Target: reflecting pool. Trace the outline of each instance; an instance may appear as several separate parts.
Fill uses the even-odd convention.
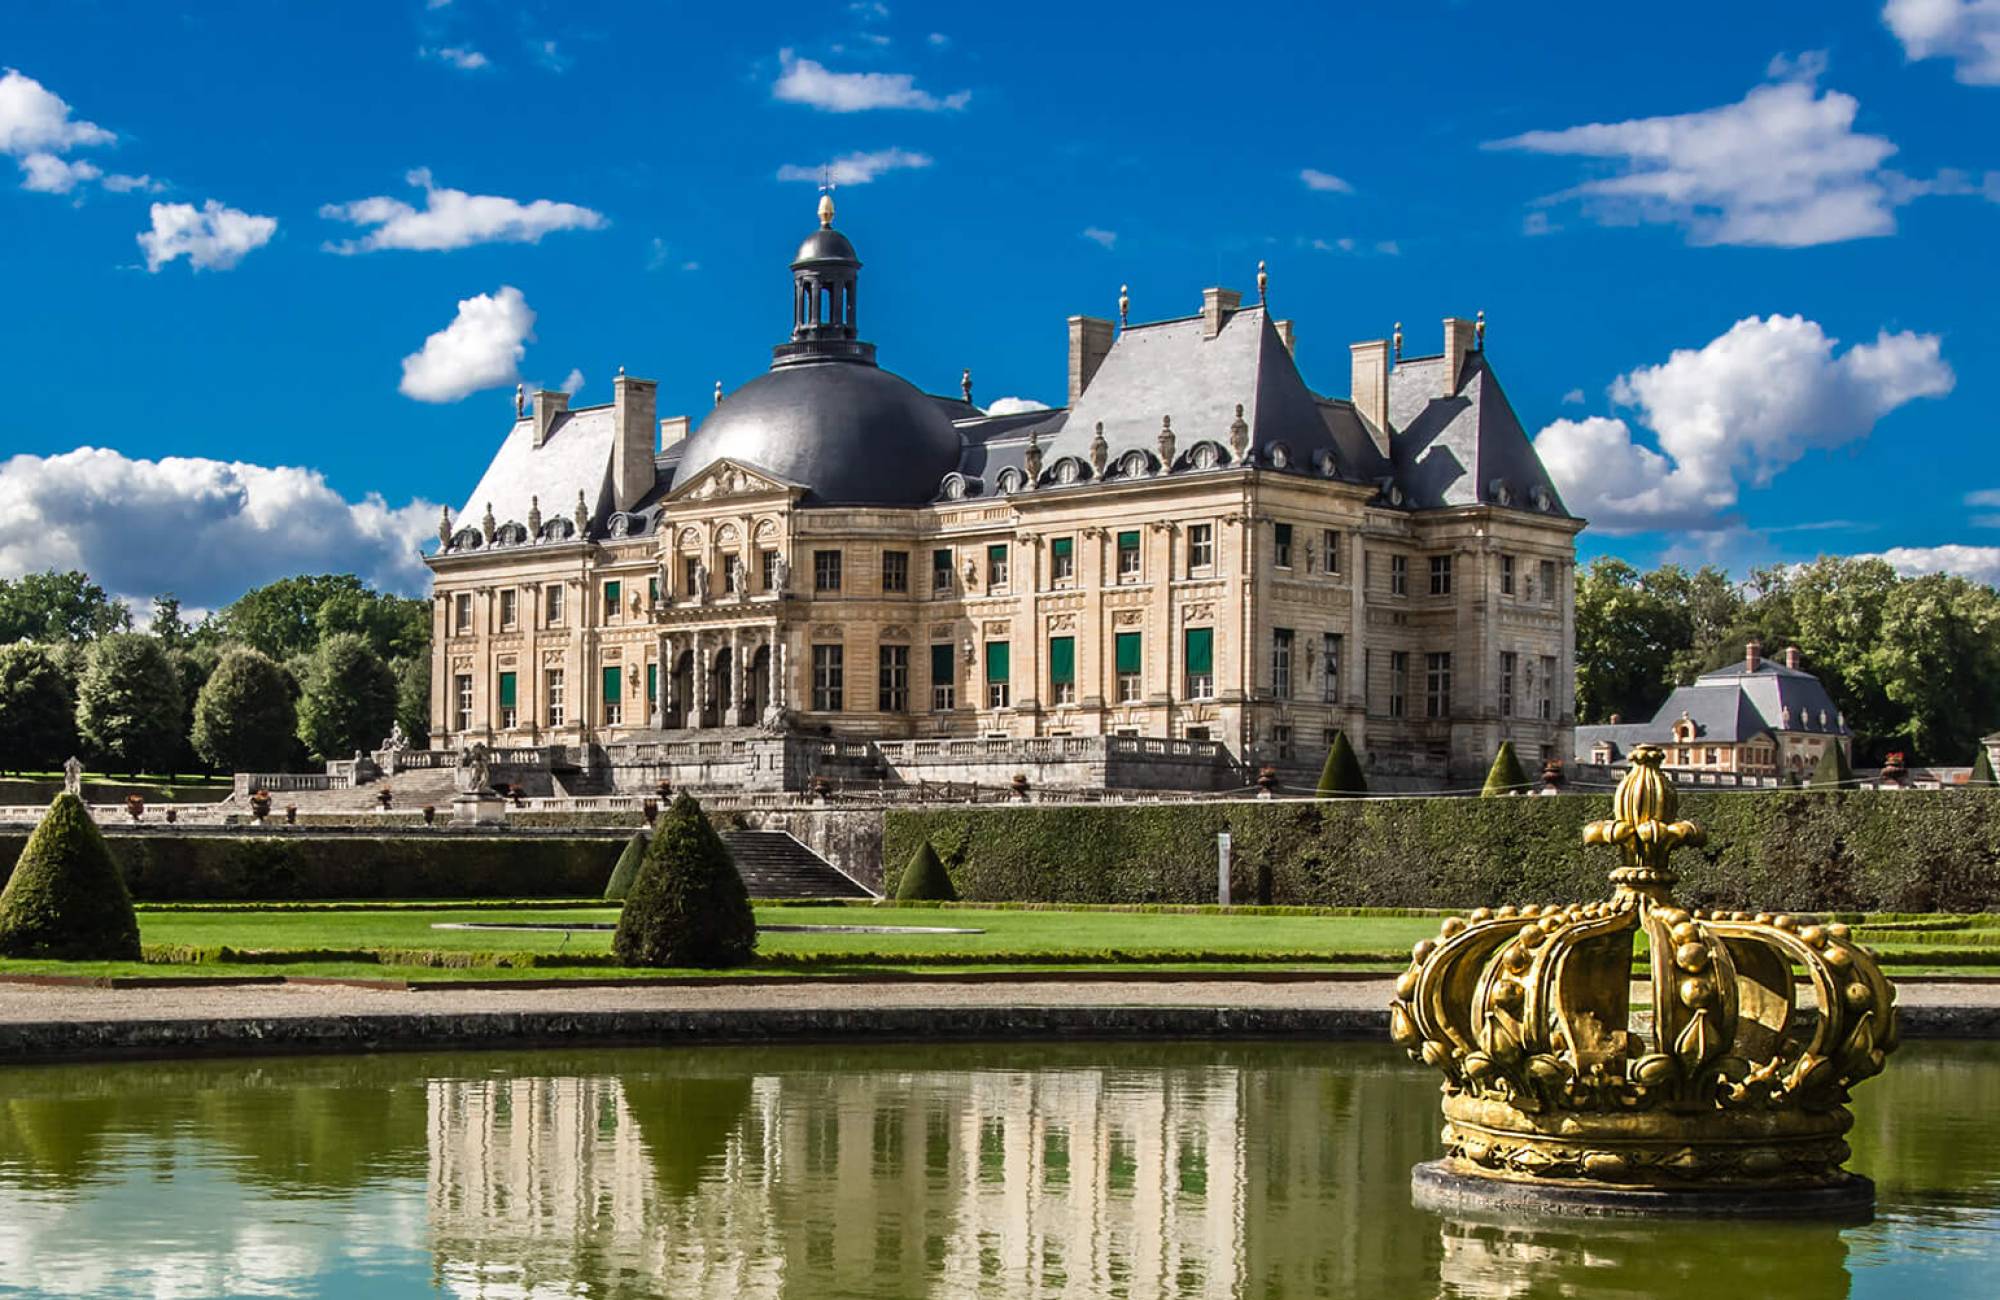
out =
[[[2000,1293],[2000,1131],[1987,1110],[2000,1085],[2000,1044],[1911,1044],[1858,1095],[1854,1166],[1879,1182],[1879,1217],[1865,1228],[1756,1224],[1494,1223],[1443,1218],[1411,1208],[1407,1171],[1435,1145],[1435,1079],[1384,1045],[1195,1043],[743,1048],[421,1055],[0,1069],[0,1295],[615,1297],[1405,1297],[1985,1297]]]

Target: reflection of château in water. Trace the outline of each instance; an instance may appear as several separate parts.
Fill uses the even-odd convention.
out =
[[[1428,1244],[1366,1230],[1360,1187],[1422,1147],[1429,1126],[1381,1123],[1411,1091],[1409,1076],[1390,1071],[1334,1079],[1300,1060],[1291,1070],[1062,1068],[893,1070],[753,1075],[627,1074],[622,1077],[433,1081],[430,1091],[432,1237],[441,1274],[462,1294],[559,1295],[634,1288],[669,1295],[814,1296],[897,1283],[934,1294],[1031,1292],[1038,1296],[1312,1294],[1337,1281],[1423,1274]]]

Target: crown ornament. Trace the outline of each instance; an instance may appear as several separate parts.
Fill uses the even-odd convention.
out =
[[[1818,1202],[1850,1208],[1873,1200],[1869,1181],[1846,1172],[1849,1088],[1881,1070],[1899,1035],[1893,987],[1845,925],[1802,916],[1684,908],[1671,898],[1673,849],[1705,842],[1701,827],[1677,817],[1678,795],[1657,746],[1638,746],[1613,798],[1613,818],[1586,826],[1584,843],[1616,848],[1612,898],[1586,904],[1507,906],[1446,918],[1436,938],[1418,943],[1390,1003],[1392,1040],[1443,1075],[1444,1158],[1416,1171],[1420,1198],[1449,1186],[1445,1200],[1477,1200],[1481,1183],[1505,1200],[1557,1200],[1615,1211],[1621,1202],[1712,1201],[1718,1209],[1808,1212]],[[1650,1013],[1633,1014],[1633,955],[1642,939]]]

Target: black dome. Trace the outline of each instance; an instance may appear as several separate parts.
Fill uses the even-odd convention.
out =
[[[960,438],[938,403],[904,380],[869,364],[827,361],[780,366],[730,394],[689,438],[676,471],[675,483],[687,483],[716,460],[730,458],[808,487],[811,501],[827,504],[921,504],[935,498],[942,478],[959,466]]]
[[[792,263],[795,267],[803,263],[814,262],[835,261],[859,264],[858,256],[850,241],[838,231],[828,228],[821,228],[813,232],[802,242]]]

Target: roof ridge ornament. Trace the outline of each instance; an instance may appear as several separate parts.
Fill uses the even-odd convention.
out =
[[[1119,323],[1121,330],[1127,326],[1130,301],[1128,284],[1121,284],[1118,302]]]
[[[1257,268],[1257,289],[1260,305],[1267,304],[1268,275],[1265,261],[1260,258]]]
[[[822,229],[831,229],[835,216],[835,206],[832,194],[832,187],[830,183],[823,182],[817,209],[817,215]]]
[[[1394,323],[1392,335],[1392,359],[1399,362],[1402,356],[1403,342],[1403,323],[1399,320]]]
[[[1475,351],[1484,351],[1486,331],[1486,319],[1484,311],[1480,309],[1476,313],[1474,325],[1475,343]]]
[[[1232,452],[1240,462],[1243,458],[1249,445],[1249,430],[1245,415],[1244,403],[1235,403],[1234,417],[1229,427],[1229,439]]]

